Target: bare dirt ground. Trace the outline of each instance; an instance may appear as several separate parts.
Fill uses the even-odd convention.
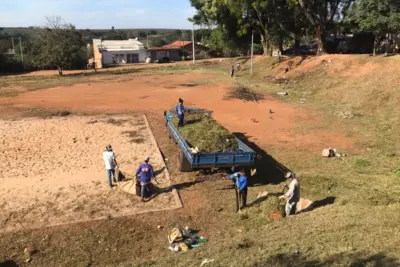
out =
[[[302,133],[296,133],[298,125],[305,123],[317,125],[319,119],[312,110],[302,110],[276,100],[270,97],[256,104],[239,100],[230,100],[224,99],[227,90],[234,85],[230,82],[221,82],[210,84],[206,83],[215,75],[196,73],[185,73],[187,74],[137,75],[123,78],[124,82],[115,81],[98,83],[90,85],[86,84],[79,84],[73,85],[66,90],[65,87],[59,87],[31,92],[10,98],[0,98],[0,103],[9,107],[23,108],[36,107],[51,109],[64,109],[76,111],[97,112],[156,112],[161,115],[164,110],[168,110],[175,105],[179,97],[183,97],[186,106],[200,106],[214,111],[214,117],[231,131],[241,133],[262,144],[290,143],[295,146],[302,147],[314,147],[320,150],[326,145],[340,149],[351,149],[352,141],[337,134],[321,129],[317,129],[312,132]],[[271,108],[273,114],[268,113]],[[247,130],[251,128],[251,134]]]
[[[12,121],[0,121],[0,141],[4,155],[0,164],[1,185],[0,190],[0,199],[2,211],[0,219],[3,223],[2,231],[38,228],[69,223],[130,215],[157,210],[173,209],[181,206],[175,192],[167,191],[146,203],[142,203],[138,197],[124,192],[123,187],[130,188],[135,175],[136,169],[146,156],[151,156],[151,162],[158,173],[159,187],[165,190],[171,185],[161,155],[143,116],[123,116],[99,117],[69,117],[45,119],[27,119]],[[108,186],[102,153],[106,144],[113,144],[119,165],[127,181],[121,181],[112,190]]]

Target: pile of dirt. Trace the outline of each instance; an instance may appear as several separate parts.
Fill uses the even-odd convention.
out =
[[[189,145],[194,148],[197,147],[200,152],[231,152],[237,150],[238,144],[236,137],[233,135],[226,129],[209,116],[197,114],[186,114],[185,117],[185,126],[177,128]],[[178,119],[175,117],[173,120],[174,125],[177,126],[178,124]]]

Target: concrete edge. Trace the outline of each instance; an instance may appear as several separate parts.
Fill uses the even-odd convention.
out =
[[[164,172],[166,176],[170,183],[170,185],[172,181],[167,167],[162,156],[161,151],[156,140],[154,135],[152,131],[146,115],[143,115],[146,125],[149,130],[149,134],[151,137],[151,142],[156,146],[159,151],[159,156],[164,168]],[[183,204],[180,198],[178,191],[173,187],[172,192],[174,195],[175,199],[175,203],[176,203],[173,207],[169,208],[169,210],[178,209],[183,207]]]

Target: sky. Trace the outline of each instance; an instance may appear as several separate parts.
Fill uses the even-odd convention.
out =
[[[110,29],[113,25],[116,29],[139,28],[163,28],[186,29],[191,28],[191,23],[186,19],[193,15],[194,11],[190,4],[190,0],[0,0],[0,27],[14,27],[43,26],[45,23],[45,17],[52,16],[61,16],[65,22],[71,23],[80,29]]]

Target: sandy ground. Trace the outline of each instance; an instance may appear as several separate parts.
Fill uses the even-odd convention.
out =
[[[3,231],[15,230],[23,228],[36,228],[74,222],[129,215],[151,211],[177,208],[181,205],[175,191],[166,191],[148,202],[142,203],[138,197],[120,190],[123,186],[130,187],[131,181],[118,183],[118,187],[109,189],[102,154],[106,144],[112,144],[121,170],[128,180],[134,177],[136,169],[146,156],[150,156],[154,169],[158,171],[159,188],[167,189],[170,185],[170,180],[161,155],[150,129],[144,116],[119,116],[115,117],[73,117],[42,119],[27,119],[11,121],[0,121],[0,139],[2,158],[0,162],[0,198],[1,208],[0,221],[4,223]]]
[[[319,128],[305,133],[297,131],[299,126],[304,124],[318,126],[320,118],[311,111],[283,103],[270,97],[256,104],[239,100],[225,99],[226,91],[233,85],[229,82],[208,83],[212,78],[213,74],[188,73],[177,75],[171,74],[137,75],[124,78],[124,82],[115,81],[92,84],[77,84],[67,88],[59,87],[31,92],[9,98],[0,98],[0,105],[20,108],[39,107],[49,109],[66,109],[76,111],[115,112],[158,112],[162,117],[162,112],[169,109],[175,105],[179,97],[183,97],[186,106],[195,106],[213,110],[213,116],[230,131],[246,135],[252,140],[263,145],[290,144],[295,147],[311,149],[317,152],[326,147],[334,147],[340,150],[348,150],[353,144],[352,140],[342,136],[339,132],[335,133]],[[274,114],[268,114],[271,108]]]

